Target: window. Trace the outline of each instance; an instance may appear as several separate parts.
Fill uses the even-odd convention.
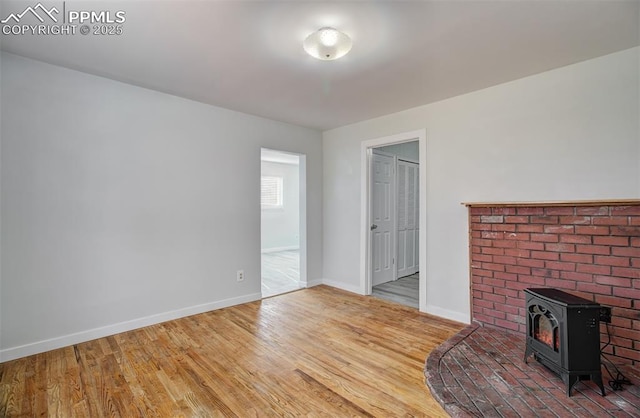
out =
[[[263,209],[276,208],[283,208],[283,178],[275,176],[261,176],[261,205]]]

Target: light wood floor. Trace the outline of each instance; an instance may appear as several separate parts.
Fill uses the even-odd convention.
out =
[[[262,282],[261,291],[263,297],[268,297],[296,290],[300,288],[300,261],[299,250],[277,251],[276,252],[262,253],[261,258],[261,272]]]
[[[424,385],[423,370],[425,359],[433,348],[462,328],[462,324],[440,319],[384,300],[360,296],[325,286],[319,286],[255,302],[193,316],[0,364],[0,416],[122,417],[263,416],[447,416]]]
[[[419,272],[413,275],[401,278],[397,280],[385,283],[372,287],[372,296],[395,302],[400,304],[418,309],[419,307]]]

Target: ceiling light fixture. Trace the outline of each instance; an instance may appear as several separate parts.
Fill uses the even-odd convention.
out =
[[[308,54],[320,60],[334,60],[342,57],[348,53],[352,46],[352,41],[350,37],[344,33],[330,27],[324,27],[309,35],[303,42],[303,47]]]

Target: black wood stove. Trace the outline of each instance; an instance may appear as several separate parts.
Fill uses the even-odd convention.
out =
[[[605,393],[602,378],[600,356],[600,335],[599,324],[600,304],[569,294],[560,290],[550,288],[524,289],[526,296],[526,319],[527,329],[525,362],[532,353],[534,358],[560,376],[566,385],[567,396],[571,396],[572,387],[580,380],[591,380],[599,386],[604,397]]]

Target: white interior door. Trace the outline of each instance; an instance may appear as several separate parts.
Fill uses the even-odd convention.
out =
[[[371,218],[372,270],[372,285],[375,286],[396,279],[395,263],[395,243],[394,239],[395,219],[395,156],[378,154],[374,152],[372,162],[372,191]]]
[[[397,264],[397,278],[408,276],[414,274],[419,271],[418,260],[418,254],[419,226],[418,222],[419,214],[419,165],[408,161],[398,160],[397,165],[397,222],[398,228],[397,245],[398,249]]]

